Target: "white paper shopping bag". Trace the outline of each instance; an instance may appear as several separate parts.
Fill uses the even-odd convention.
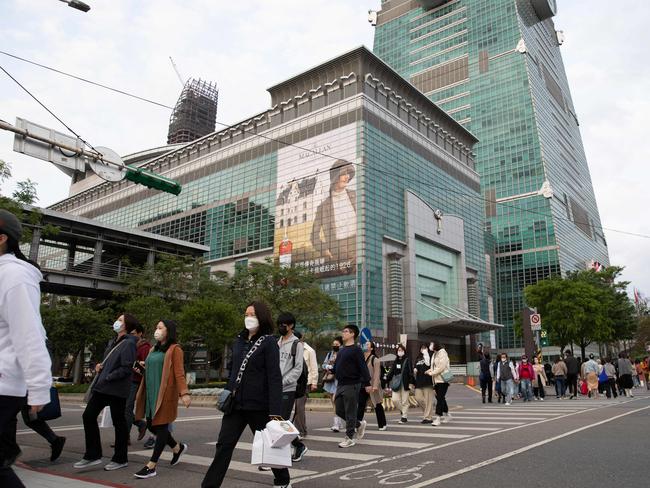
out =
[[[270,440],[265,431],[256,431],[253,443],[251,462],[254,465],[261,465],[273,468],[280,468],[291,467],[292,463],[291,458],[291,446],[287,445],[282,447],[275,448],[270,446]]]
[[[112,428],[113,426],[112,417],[110,411],[110,407],[108,406],[103,409],[103,410],[100,417],[99,426],[101,428]]]
[[[280,421],[276,420],[271,420],[266,425],[265,431],[267,432],[271,445],[273,448],[282,447],[288,445],[299,435],[299,432],[291,422],[287,420]]]

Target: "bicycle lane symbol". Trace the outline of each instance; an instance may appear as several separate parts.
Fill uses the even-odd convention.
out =
[[[419,471],[426,466],[435,463],[435,461],[428,461],[410,468],[386,471],[377,468],[365,469],[342,475],[339,479],[343,481],[352,481],[373,478],[378,478],[378,484],[383,485],[395,485],[417,481],[423,476]]]

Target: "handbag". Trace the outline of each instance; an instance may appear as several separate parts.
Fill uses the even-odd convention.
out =
[[[61,410],[59,396],[58,391],[56,387],[50,387],[50,402],[44,406],[42,410],[38,412],[37,416],[38,420],[49,421],[57,419],[61,417]]]
[[[453,379],[454,376],[451,370],[447,369],[447,370],[442,373],[441,372],[441,377],[445,383],[450,383]]]
[[[391,390],[396,392],[399,391],[402,385],[402,375],[401,373],[398,375],[394,375],[392,379],[391,378],[390,386]]]
[[[232,413],[234,406],[234,398],[250,358],[254,352],[258,349],[266,337],[267,336],[261,336],[251,348],[243,360],[236,378],[233,391],[225,389],[220,393],[217,404],[217,408],[226,415]]]
[[[605,370],[605,368],[603,368],[598,378],[598,379],[600,383],[607,383],[609,379],[607,374]]]

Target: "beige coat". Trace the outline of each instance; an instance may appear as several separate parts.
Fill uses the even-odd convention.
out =
[[[450,363],[448,355],[445,349],[442,348],[436,352],[435,352],[431,363],[431,367],[428,372],[432,377],[434,384],[439,383],[445,383],[441,375],[450,369]]]
[[[176,344],[172,344],[168,349],[165,354],[160,388],[152,421],[152,425],[159,425],[168,424],[173,422],[177,419],[178,403],[179,397],[190,393],[186,383],[183,361],[183,352],[180,346]],[[146,375],[144,375],[139,387],[136,398],[136,411],[135,416],[136,420],[144,420],[146,401]]]
[[[383,391],[381,387],[381,367],[379,359],[375,356],[371,356],[365,359],[367,364],[371,380],[370,385],[373,389],[376,388],[377,390],[370,393],[370,397],[373,407],[383,401]]]

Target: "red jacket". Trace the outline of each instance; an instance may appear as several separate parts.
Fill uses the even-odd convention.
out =
[[[533,368],[531,364],[527,362],[526,364],[522,363],[520,363],[518,371],[519,376],[519,380],[528,379],[532,381],[535,377],[535,373]]]
[[[137,346],[136,359],[139,363],[139,361],[145,361],[147,357],[152,346],[148,341],[142,339],[138,341]],[[134,371],[133,374],[132,381],[139,384],[142,379],[142,375]]]

